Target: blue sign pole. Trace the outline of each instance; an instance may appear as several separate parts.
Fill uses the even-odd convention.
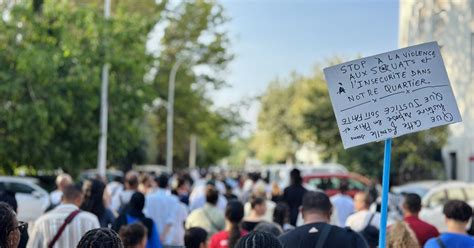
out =
[[[390,138],[385,140],[384,161],[383,167],[382,192],[381,218],[380,223],[379,243],[379,247],[382,248],[386,247],[386,239],[387,215],[389,190],[390,180],[390,173],[391,151],[391,146],[392,140]]]

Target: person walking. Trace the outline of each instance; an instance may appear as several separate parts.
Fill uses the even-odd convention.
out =
[[[52,247],[56,248],[71,247],[76,247],[76,246],[83,235],[89,230],[100,227],[99,221],[96,215],[79,209],[83,200],[83,195],[81,189],[74,185],[69,185],[64,188],[61,204],[49,212],[40,217],[35,223],[28,243],[28,247],[35,248],[41,248]]]
[[[120,228],[119,235],[123,243],[124,247],[125,248],[146,248],[147,240],[147,229],[143,224],[139,223],[134,223],[129,225],[123,226]]]
[[[84,211],[90,212],[97,216],[101,227],[110,227],[115,220],[115,217],[113,213],[110,209],[105,207],[104,202],[104,198],[105,184],[101,181],[97,179],[87,180],[84,182],[82,190],[84,195],[84,199],[80,207]]]
[[[145,196],[140,192],[135,192],[132,196],[125,211],[117,218],[112,227],[116,232],[119,232],[122,226],[130,225],[137,222],[141,222],[147,229],[147,237],[146,248],[161,248],[162,246],[160,239],[159,233],[157,227],[152,219],[145,217],[143,210],[145,203]]]
[[[188,217],[184,226],[188,229],[194,227],[200,227],[206,230],[209,236],[211,236],[225,228],[225,219],[224,215],[221,211],[217,206],[219,195],[218,191],[213,185],[208,185],[206,189],[206,204],[201,208],[194,210]]]
[[[252,231],[254,232],[251,232],[247,235],[241,238],[236,245],[235,248],[281,248],[283,247],[280,241],[273,234],[266,232]]]
[[[345,226],[349,227],[353,230],[359,232],[363,230],[366,226],[371,225],[379,229],[380,227],[380,214],[377,212],[374,213],[369,210],[372,201],[371,196],[368,192],[358,192],[354,197],[354,208],[356,212],[349,216],[346,221]]]
[[[69,174],[64,173],[57,176],[55,181],[57,189],[53,191],[50,194],[50,201],[51,205],[48,209],[53,209],[53,208],[61,203],[61,200],[63,193],[65,187],[72,184],[74,182]]]
[[[25,228],[23,223],[19,223],[16,216],[15,212],[10,205],[4,202],[0,202],[0,223],[2,223],[2,227],[0,230],[0,247],[11,248],[17,248],[20,242],[21,233],[20,229]]]
[[[348,187],[348,183],[344,181],[341,181],[339,188],[339,193],[335,195],[330,198],[331,201],[334,206],[338,218],[336,223],[340,227],[345,227],[345,224],[347,219],[354,211],[354,206],[353,199],[346,193],[349,189]]]
[[[87,231],[78,243],[77,248],[124,248],[123,244],[120,238],[116,232],[109,228],[98,228]]]
[[[302,185],[302,179],[300,170],[294,168],[290,173],[290,186],[284,189],[283,197],[283,201],[289,206],[290,210],[290,223],[292,226],[296,226],[298,215],[299,209],[302,203],[303,196],[307,191]]]
[[[399,221],[390,226],[387,235],[387,248],[400,248],[404,247],[411,248],[419,248],[420,246],[418,243],[415,233],[411,229],[406,223],[402,221]]]
[[[348,228],[342,228],[329,224],[332,211],[332,205],[328,196],[322,192],[309,191],[304,196],[301,209],[304,222],[304,225],[298,227],[293,230],[282,235],[279,238],[285,248],[303,248],[326,247],[364,248],[369,247],[361,235]]]
[[[445,216],[445,221],[447,228],[447,232],[442,234],[438,237],[429,239],[424,246],[426,248],[439,248],[462,247],[474,247],[474,238],[467,234],[466,227],[468,223],[472,216],[473,210],[466,202],[458,200],[450,200],[444,205],[443,212]]]
[[[224,230],[213,235],[210,240],[209,248],[234,248],[238,240],[243,236],[247,234],[247,232],[240,228],[240,224],[243,218],[244,214],[244,208],[242,203],[238,201],[234,200],[228,203],[225,210],[226,226]]]
[[[133,194],[138,191],[139,181],[138,177],[139,177],[138,173],[135,171],[130,171],[126,173],[124,183],[124,188],[120,189],[117,189],[115,193],[113,194],[111,202],[111,206],[110,206],[113,211],[119,214],[122,212],[129,202]]]
[[[420,245],[421,246],[425,246],[424,245],[428,239],[433,238],[439,236],[438,230],[432,225],[418,218],[422,206],[421,203],[421,199],[418,195],[413,193],[405,194],[404,200],[402,205],[402,209],[404,217],[404,220],[414,232]]]
[[[267,210],[266,202],[265,199],[258,197],[253,197],[250,201],[251,208],[250,213],[247,217],[245,217],[242,223],[242,228],[248,232],[253,231],[253,230],[257,225],[263,221],[264,221],[264,217]]]
[[[185,232],[184,240],[186,248],[206,248],[207,246],[207,241],[208,233],[203,228],[197,227],[192,227],[194,228],[187,229]]]
[[[160,239],[163,245],[172,245],[172,239],[173,235],[169,235],[173,224],[180,224],[175,222],[175,215],[176,217],[179,202],[176,198],[172,196],[168,190],[168,175],[162,174],[156,179],[158,186],[154,191],[149,193],[146,197],[144,211],[145,215],[151,218],[157,226],[158,232],[160,235]]]

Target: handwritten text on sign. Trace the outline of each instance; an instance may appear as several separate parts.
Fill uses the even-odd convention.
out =
[[[331,99],[344,147],[347,148],[371,142],[399,136],[451,123],[460,122],[461,118],[442,59],[437,42],[430,42],[348,62],[324,69]]]

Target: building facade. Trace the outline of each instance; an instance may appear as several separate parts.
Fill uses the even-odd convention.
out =
[[[399,46],[404,47],[431,41],[438,42],[463,121],[449,126],[449,141],[443,150],[443,158],[448,179],[456,179],[466,181],[474,181],[474,69],[474,0],[400,0],[399,31]]]

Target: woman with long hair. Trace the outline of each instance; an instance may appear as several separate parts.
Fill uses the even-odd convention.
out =
[[[416,238],[415,234],[411,229],[405,222],[400,221],[390,226],[387,235],[387,247],[390,248],[406,247],[415,248],[420,247]]]
[[[2,223],[2,227],[0,229],[0,248],[17,248],[19,244],[20,240],[20,230],[21,226],[18,221],[15,213],[11,207],[6,203],[0,201],[0,223]]]
[[[247,234],[246,230],[241,229],[240,224],[244,216],[244,207],[242,203],[236,200],[228,202],[227,206],[225,210],[226,226],[224,230],[213,235],[210,240],[209,248],[234,248],[238,240],[243,236]]]
[[[104,201],[104,195],[105,185],[102,181],[95,179],[91,180],[88,180],[84,182],[82,189],[84,196],[84,200],[80,208],[85,211],[90,212],[97,216],[101,227],[108,227],[115,221],[115,217],[112,211],[105,206]]]
[[[143,210],[145,203],[145,196],[139,192],[135,192],[132,196],[129,203],[125,209],[116,220],[112,227],[112,229],[119,232],[122,226],[129,225],[133,223],[140,222],[146,227],[147,231],[147,237],[146,248],[161,248],[162,246],[159,237],[158,229],[152,219],[148,218],[143,214]]]

